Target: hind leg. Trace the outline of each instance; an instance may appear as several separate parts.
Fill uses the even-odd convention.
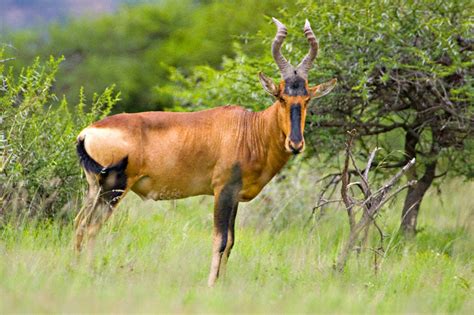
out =
[[[100,200],[96,207],[94,209],[91,215],[85,231],[85,239],[88,244],[89,242],[89,247],[93,247],[94,240],[97,234],[100,230],[103,225],[109,218],[118,204],[112,204],[109,202],[104,200]]]
[[[83,205],[81,209],[77,215],[74,220],[74,226],[75,234],[74,247],[77,253],[81,251],[86,229],[88,227],[91,217],[99,203],[100,193],[100,187],[97,180],[95,175],[86,172],[86,177],[89,186],[87,195],[84,200]]]
[[[96,175],[87,173],[86,175],[89,185],[89,190],[83,207],[76,217],[75,220],[75,248],[77,252],[81,251],[83,242],[92,242],[102,226],[112,214],[114,209],[118,206],[119,201],[123,198],[128,190],[127,188],[117,187],[109,182],[102,183],[98,180]]]

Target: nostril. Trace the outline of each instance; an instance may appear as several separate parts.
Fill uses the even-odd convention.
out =
[[[303,142],[296,143],[292,142],[290,142],[290,147],[293,149],[298,150],[302,149],[303,145]]]
[[[289,146],[293,154],[297,154],[301,152],[303,148],[304,142],[300,142],[295,144],[295,143],[290,141],[289,144]]]

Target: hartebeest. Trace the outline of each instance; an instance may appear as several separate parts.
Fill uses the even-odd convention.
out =
[[[303,151],[305,145],[303,135],[307,105],[310,99],[320,97],[330,92],[336,83],[335,79],[314,87],[308,87],[307,75],[318,52],[318,43],[308,21],[304,24],[304,32],[310,45],[309,52],[297,67],[293,67],[282,55],[280,50],[287,33],[286,27],[279,20],[273,19],[277,27],[277,33],[272,45],[272,55],[280,70],[282,80],[278,85],[260,72],[259,79],[265,90],[277,99],[274,104],[261,112],[252,112],[237,106],[226,106],[192,113],[152,112],[114,115],[92,124],[80,133],[77,140],[77,151],[89,185],[88,195],[84,206],[75,219],[75,247],[79,252],[84,237],[92,238],[111,214],[118,203],[130,190],[146,199],[163,200],[176,199],[199,195],[214,195],[214,221],[212,259],[208,284],[212,286],[225,265],[234,243],[234,226],[238,203],[252,200],[285,164],[291,155]]]

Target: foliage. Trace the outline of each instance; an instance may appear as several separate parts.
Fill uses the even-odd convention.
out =
[[[157,87],[157,93],[172,93],[177,102],[174,110],[196,110],[210,108],[230,104],[245,104],[244,106],[253,110],[260,110],[267,105],[271,104],[271,100],[258,83],[257,75],[259,70],[265,69],[271,71],[272,62],[271,57],[267,56],[259,59],[249,57],[243,53],[240,45],[234,44],[236,58],[224,58],[221,71],[209,66],[203,65],[194,67],[191,74],[185,75],[176,68],[169,67],[170,77],[173,83],[165,86]]]
[[[58,59],[51,58],[47,63],[41,63],[38,58],[31,66],[22,69],[19,75],[15,75],[13,69],[5,63],[0,63],[0,128],[0,154],[0,178],[1,182],[0,193],[0,218],[6,215],[47,216],[51,217],[64,215],[68,211],[75,211],[77,200],[81,195],[83,183],[74,148],[75,138],[81,129],[92,122],[110,113],[111,108],[118,100],[118,94],[114,93],[112,88],[108,88],[100,95],[94,95],[89,112],[84,111],[86,103],[82,90],[79,104],[70,109],[65,98],[60,99],[51,91],[55,82],[55,76],[62,58]]]
[[[365,2],[364,6],[345,7],[330,5],[320,8],[319,20],[324,31],[329,25],[332,39],[327,48],[335,51],[334,60],[324,61],[323,67],[332,67],[340,80],[339,95],[316,114],[329,115],[329,119],[322,117],[318,121],[323,127],[356,127],[369,143],[360,146],[362,150],[376,143],[391,152],[395,149],[405,149],[405,154],[409,154],[402,141],[395,142],[393,137],[402,134],[411,134],[418,138],[417,156],[421,166],[444,152],[445,157],[453,158],[453,149],[463,147],[464,140],[472,138],[472,126],[474,115],[473,100],[474,96],[472,46],[470,39],[471,26],[466,8],[471,2],[422,1],[414,3],[393,3]],[[389,137],[376,137],[394,130],[398,132]],[[389,160],[396,158],[390,155]]]
[[[293,6],[280,0],[276,1],[269,0],[259,1],[248,0],[230,1],[171,1],[167,0],[156,4],[148,4],[133,6],[123,6],[115,13],[92,19],[76,18],[66,24],[55,24],[42,31],[28,30],[14,33],[6,37],[6,42],[11,41],[15,49],[10,52],[16,59],[15,63],[21,66],[28,63],[37,56],[66,56],[58,74],[57,93],[66,94],[69,100],[76,96],[80,87],[84,86],[86,91],[101,90],[114,83],[122,94],[122,102],[115,107],[114,112],[135,112],[149,110],[161,110],[173,107],[173,100],[169,94],[156,93],[153,87],[169,83],[167,66],[179,67],[182,71],[187,72],[191,66],[205,64],[215,67],[219,66],[223,56],[233,54],[232,41],[247,42],[248,35],[256,32],[264,22],[263,15],[277,14],[277,9]],[[261,46],[254,40],[252,45],[245,45],[246,52],[250,52]]]

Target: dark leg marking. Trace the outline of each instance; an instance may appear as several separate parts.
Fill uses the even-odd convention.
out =
[[[238,207],[238,203],[235,203],[230,216],[229,221],[228,233],[227,234],[230,239],[227,239],[227,245],[226,243],[227,251],[227,255],[229,255],[234,245],[235,241],[235,221]],[[229,243],[230,240],[230,245]]]
[[[111,167],[104,169],[100,174],[99,180],[99,184],[103,191],[101,198],[107,203],[113,206],[119,201],[127,186],[127,177],[125,171],[128,161],[127,157],[120,162]]]
[[[242,186],[242,177],[241,170],[240,166],[237,164],[233,166],[231,176],[227,184],[223,188],[220,193],[216,210],[214,214],[214,218],[216,227],[218,231],[221,236],[221,244],[219,248],[219,252],[223,253],[225,249],[227,244],[229,224],[233,223],[232,221],[231,223],[234,207],[235,209],[238,202],[238,194]],[[235,213],[234,216],[235,219]]]

